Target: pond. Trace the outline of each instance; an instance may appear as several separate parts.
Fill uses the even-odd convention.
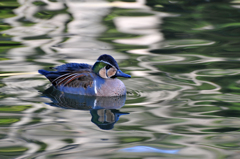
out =
[[[124,0],[118,1],[110,0],[1,0],[0,5],[0,150],[0,158],[6,159],[19,158],[53,159],[98,158],[130,158],[199,159],[240,159],[240,57],[240,0]],[[122,71],[132,76],[132,78],[120,78],[126,86],[128,95],[122,97],[106,98],[89,97],[63,93],[52,87],[49,81],[37,72],[40,69],[50,70],[49,67],[53,67],[67,63],[84,63],[93,64],[101,54],[109,54],[116,59]]]

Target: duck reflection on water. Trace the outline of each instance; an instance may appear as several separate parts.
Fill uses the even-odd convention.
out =
[[[113,128],[115,123],[118,121],[120,116],[130,114],[128,113],[120,112],[118,109],[125,105],[126,97],[126,96],[105,97],[93,96],[86,96],[73,94],[63,93],[52,86],[43,92],[43,96],[48,98],[53,102],[51,103],[45,103],[47,104],[56,107],[58,107],[66,109],[87,110],[89,110],[92,117],[91,121],[95,124],[100,128],[104,130],[109,130]]]

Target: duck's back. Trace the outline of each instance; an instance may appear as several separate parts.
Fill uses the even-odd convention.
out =
[[[82,63],[69,63],[65,64],[52,68],[58,71],[59,72],[67,72],[65,71],[69,72],[76,71],[86,70],[86,69],[90,71],[92,67],[93,66],[88,64]]]

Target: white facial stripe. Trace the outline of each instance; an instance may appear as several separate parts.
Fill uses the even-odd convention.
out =
[[[108,72],[106,68],[106,66],[104,67],[106,71],[106,77],[109,78],[107,72]]]

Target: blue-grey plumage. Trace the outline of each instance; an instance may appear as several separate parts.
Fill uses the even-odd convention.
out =
[[[105,54],[99,57],[93,66],[91,65],[80,63],[70,63],[55,67],[55,71],[39,70],[39,73],[43,75],[57,88],[61,91],[74,94],[94,96],[121,96],[126,94],[126,90],[125,86],[121,80],[117,79],[117,77],[121,77],[130,78],[131,76],[122,72],[119,68],[118,64],[112,56]]]

